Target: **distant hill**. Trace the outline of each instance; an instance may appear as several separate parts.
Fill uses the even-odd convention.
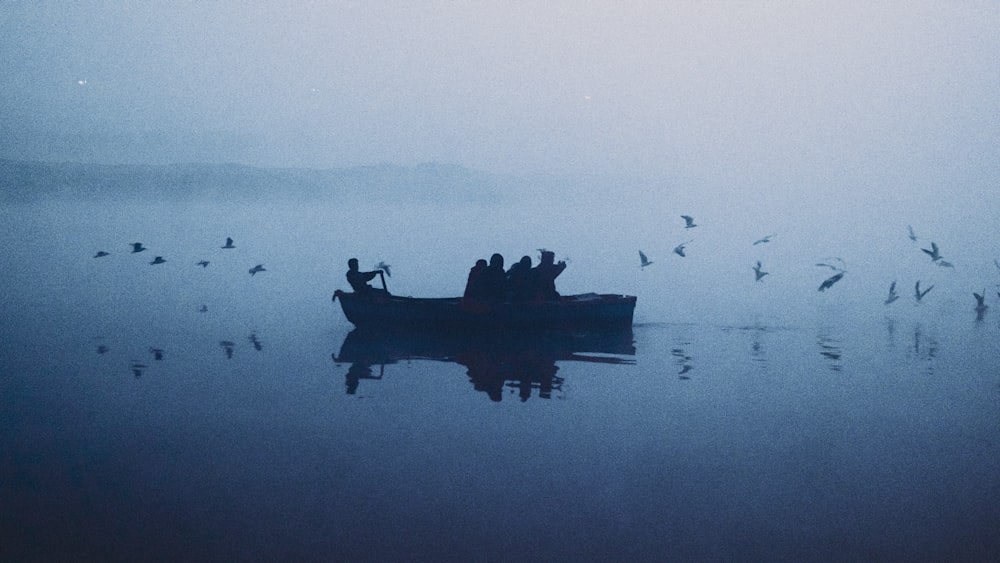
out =
[[[380,165],[321,170],[285,168],[262,168],[233,164],[117,165],[20,161],[0,159],[0,201],[10,203],[55,198],[97,200],[104,199],[156,199],[161,200],[220,199],[231,200],[288,198],[380,199],[427,201],[482,202],[487,203],[499,201],[512,186],[512,179],[454,165],[431,163],[410,167]]]

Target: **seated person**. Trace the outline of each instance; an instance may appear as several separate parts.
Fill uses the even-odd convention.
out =
[[[384,290],[374,288],[366,283],[381,273],[381,270],[377,270],[365,272],[360,272],[357,258],[351,258],[348,263],[350,268],[346,274],[347,280],[354,292],[358,294],[366,294]]]
[[[555,287],[555,278],[559,276],[566,267],[565,260],[554,264],[554,253],[550,251],[542,251],[540,263],[534,268],[537,297],[543,300],[557,300],[560,296]]]
[[[523,302],[532,300],[534,296],[533,291],[533,272],[530,256],[524,256],[510,268],[507,273],[506,288],[507,298],[513,302]]]

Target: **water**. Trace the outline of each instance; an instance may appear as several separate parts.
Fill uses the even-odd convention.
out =
[[[529,218],[510,226],[518,208],[492,213],[471,204],[386,209],[315,202],[253,204],[44,202],[10,207],[1,212],[4,323],[0,324],[0,559],[615,560],[838,560],[909,559],[996,560],[1000,554],[1000,376],[997,366],[1000,306],[977,319],[961,288],[940,285],[938,302],[885,306],[846,283],[819,295],[811,278],[796,292],[789,281],[754,285],[748,256],[743,279],[701,277],[709,287],[689,287],[683,277],[706,271],[710,263],[667,261],[639,269],[627,213],[611,214],[607,229],[595,233],[594,211],[580,211],[560,222]],[[350,356],[352,329],[329,297],[344,286],[347,257],[359,256],[363,268],[383,259],[394,266],[388,287],[397,294],[438,295],[460,294],[469,266],[498,249],[511,261],[542,245],[572,258],[561,291],[622,291],[639,295],[636,326],[624,346],[537,347],[459,354],[445,343],[395,342],[390,353],[361,362]],[[150,250],[130,255],[127,243],[141,240]],[[268,270],[251,277],[247,270],[259,262]],[[220,249],[230,235],[237,249]],[[168,263],[148,265],[161,253]],[[100,248],[113,255],[90,258]]]

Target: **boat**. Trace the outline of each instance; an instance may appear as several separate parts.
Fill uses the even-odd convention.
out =
[[[503,302],[490,305],[470,302],[461,298],[426,298],[397,296],[378,290],[363,294],[336,290],[333,301],[339,300],[345,317],[358,328],[373,328],[402,330],[491,331],[562,329],[576,330],[595,329],[618,329],[631,327],[637,297],[629,295],[592,293],[562,296],[555,300],[532,302]]]

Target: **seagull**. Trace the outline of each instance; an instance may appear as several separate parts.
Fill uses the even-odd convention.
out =
[[[895,279],[890,285],[889,292],[888,296],[884,302],[885,305],[888,305],[897,300],[899,296],[895,289],[896,285]]]
[[[975,309],[978,312],[982,312],[989,307],[985,304],[985,289],[982,294],[976,293],[974,292],[973,294],[977,302],[977,305]]]
[[[769,274],[769,272],[765,272],[761,270],[761,262],[758,260],[753,268],[755,275],[755,281],[759,281],[765,276]]]
[[[918,279],[915,286],[915,298],[918,303],[921,302],[922,298],[932,289],[933,289],[934,285],[929,286],[925,290],[921,291],[920,287],[920,283]]]
[[[908,231],[908,238],[912,241],[917,241],[918,239],[911,225],[907,225]]]
[[[936,263],[941,267],[945,267],[954,269],[954,265],[950,262],[944,260],[940,260]]]
[[[98,258],[108,256],[110,253],[103,251],[98,251],[94,256],[94,258]]]
[[[641,269],[643,269],[648,266],[652,264],[653,262],[649,260],[647,256],[640,250],[638,250],[641,263]]]
[[[672,251],[682,257],[685,257],[685,246],[691,242],[693,242],[694,241],[689,241],[676,246]]]
[[[151,265],[155,265],[164,263],[167,261],[161,256],[156,256],[153,261],[150,262]]]
[[[204,267],[203,268],[208,266],[210,262],[205,260],[204,260],[197,262],[197,265]]]
[[[819,286],[818,291],[822,292],[832,287],[836,283],[842,279],[845,273],[844,271],[841,271],[836,274],[823,281],[821,285]]]
[[[227,236],[226,240],[226,244],[220,248],[227,249],[232,249],[236,247],[233,244],[233,239]]]
[[[694,222],[694,221],[693,217],[687,215],[683,215],[681,216],[685,221],[685,228],[687,229],[692,228],[697,226]]]
[[[927,254],[931,257],[932,261],[936,262],[942,258],[937,245],[935,242],[931,242],[931,248],[930,250],[922,248],[922,251]]]
[[[142,244],[141,242],[137,242],[133,243],[130,243],[133,248],[131,253],[135,253],[140,252],[146,250],[146,249]]]
[[[841,266],[837,266],[832,264],[822,262],[820,263],[816,263],[815,266],[820,267],[825,267],[830,269],[836,272],[846,272],[846,268]],[[831,261],[838,261],[841,265],[846,266],[846,265],[842,259],[835,257],[827,259]]]
[[[386,264],[384,261],[380,261],[379,263],[375,265],[375,269],[379,270],[383,270],[390,278],[391,276],[390,265]]]
[[[266,271],[262,264],[258,264],[249,270],[249,272],[252,276],[259,272]]]
[[[768,243],[772,237],[776,236],[775,234],[771,234],[761,238],[752,243],[754,244],[752,245],[756,245],[764,243]]]

